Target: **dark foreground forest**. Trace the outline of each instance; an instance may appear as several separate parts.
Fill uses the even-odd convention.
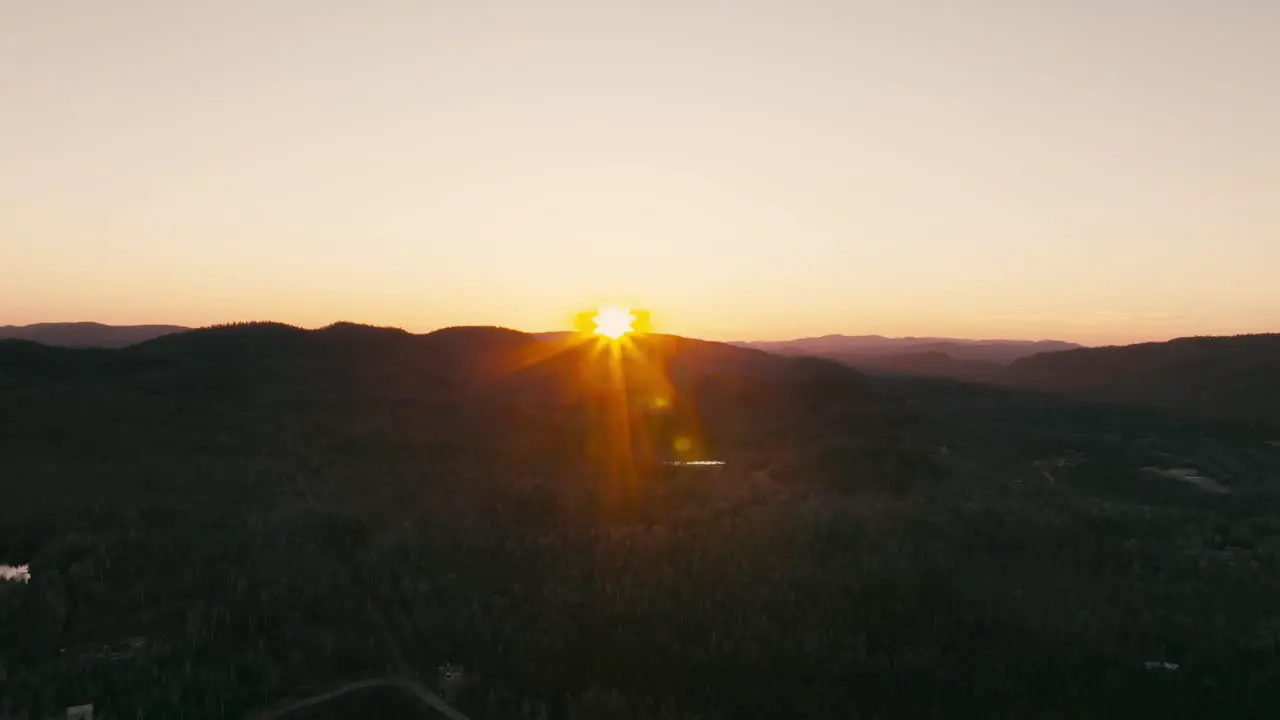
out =
[[[241,718],[364,680],[418,682],[473,719],[910,718],[1280,717],[1280,442],[1266,428],[940,380],[868,377],[833,363],[668,337],[641,337],[619,351],[596,342],[548,341],[500,329],[458,328],[423,336],[346,324],[316,332],[258,323],[169,335],[121,350],[76,350],[0,341],[0,564],[28,565],[30,581],[0,580],[0,717],[48,718],[82,702],[113,718]],[[364,689],[283,717],[414,716],[410,698]],[[724,466],[670,465],[696,460],[722,460]]]

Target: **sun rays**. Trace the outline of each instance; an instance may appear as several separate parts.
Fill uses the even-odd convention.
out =
[[[557,397],[555,403],[568,416],[576,415],[585,421],[581,459],[597,469],[606,484],[605,496],[625,506],[649,479],[665,465],[701,463],[705,449],[697,408],[678,392],[667,370],[678,345],[672,337],[650,334],[649,313],[610,303],[575,316],[573,333],[547,333],[505,358],[503,375],[517,387],[550,389]]]

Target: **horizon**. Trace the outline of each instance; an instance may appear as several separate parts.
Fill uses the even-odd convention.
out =
[[[116,325],[170,322],[193,327],[250,315],[311,327],[344,314],[417,331],[450,325],[495,325],[535,331],[569,325],[573,308],[609,304],[651,308],[662,332],[716,340],[800,338],[830,333],[1063,340],[1098,345],[1280,330],[1280,247],[1271,236],[1280,214],[1268,188],[1280,187],[1280,48],[1273,41],[1280,5],[1258,0],[1211,6],[1187,2],[1046,2],[1027,7],[989,0],[962,8],[937,0],[908,5],[828,0],[724,7],[708,0],[610,7],[583,1],[440,3],[230,0],[206,7],[123,0],[113,3],[35,3],[11,9],[0,29],[0,82],[13,109],[0,117],[0,189],[3,195],[0,302],[15,325],[91,316]]]
[[[892,340],[947,341],[973,342],[988,341],[1001,341],[1031,343],[1058,342],[1074,344],[1088,348],[1158,343],[1193,337],[1222,337],[1276,334],[1272,331],[1237,333],[1210,333],[1172,336],[1154,339],[1142,339],[1125,342],[1109,342],[1091,343],[1063,337],[994,337],[931,335],[898,335],[864,332],[830,332],[806,336],[712,338],[669,331],[660,326],[651,330],[641,330],[639,334],[663,334],[721,343],[782,343],[838,337],[853,338],[882,338]],[[335,320],[330,322],[308,325],[265,319],[226,320],[196,325],[186,325],[169,322],[146,322],[122,324],[108,323],[94,320],[44,321],[29,323],[0,323],[0,328],[19,328],[44,325],[93,325],[105,327],[174,327],[186,331],[239,323],[276,323],[310,331],[319,330],[338,324],[349,324],[382,329],[399,330],[415,335],[423,335],[452,328],[467,327],[485,327],[510,330],[527,334],[541,334],[585,332],[568,326],[555,328],[535,329],[520,328],[497,324],[450,324],[427,328],[415,328],[353,320]]]

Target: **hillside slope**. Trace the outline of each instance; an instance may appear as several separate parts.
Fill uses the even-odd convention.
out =
[[[111,717],[235,717],[401,668],[456,668],[463,681],[449,686],[450,702],[472,718],[953,717],[1276,717],[1274,586],[1280,547],[1279,451],[1264,437],[1040,393],[894,375],[866,376],[841,364],[656,334],[617,344],[571,337],[540,338],[501,328],[451,328],[424,335],[344,323],[318,330],[256,322],[175,334],[120,350],[62,348],[0,340],[0,563],[30,567],[30,583],[0,583],[0,713],[46,718],[84,701]],[[1217,493],[1177,479],[1185,467],[1219,484]],[[1145,669],[1152,659],[1179,664],[1176,677]],[[709,458],[724,466],[659,465]]]
[[[1036,355],[1014,361],[1000,379],[1009,386],[1071,395],[1106,402],[1185,411],[1209,417],[1251,421],[1280,426],[1280,333],[1225,337],[1189,337],[1158,343],[1083,349]]]

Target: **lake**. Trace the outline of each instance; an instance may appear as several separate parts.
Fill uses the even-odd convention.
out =
[[[0,564],[0,580],[11,580],[21,582],[28,582],[31,576],[29,570],[29,565],[8,565]]]

